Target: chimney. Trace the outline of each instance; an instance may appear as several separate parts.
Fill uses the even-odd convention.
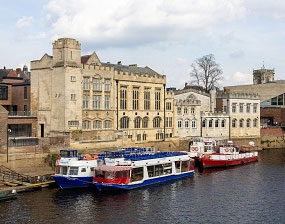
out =
[[[118,61],[117,64],[120,65],[123,63],[120,61]]]
[[[4,70],[6,70],[6,67],[4,65]]]
[[[18,76],[19,77],[21,73],[21,68],[17,68],[16,71],[16,73]]]

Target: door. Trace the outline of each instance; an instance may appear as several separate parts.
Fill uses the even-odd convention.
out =
[[[44,137],[44,124],[40,124],[41,128],[41,137]]]

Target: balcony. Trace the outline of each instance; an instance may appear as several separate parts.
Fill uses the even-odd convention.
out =
[[[8,117],[37,117],[30,112],[30,111],[9,111],[8,113]]]

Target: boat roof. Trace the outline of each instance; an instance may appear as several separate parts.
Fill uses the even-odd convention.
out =
[[[95,170],[102,171],[110,171],[108,172],[121,171],[130,170],[133,168],[129,166],[115,166],[101,165],[103,166],[96,167]]]

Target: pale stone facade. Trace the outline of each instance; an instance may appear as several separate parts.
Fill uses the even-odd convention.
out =
[[[253,70],[253,84],[262,84],[274,81],[274,75],[275,73],[274,69],[265,69],[263,65],[263,68],[257,70]]]
[[[174,93],[165,93],[166,76],[159,74],[147,67],[142,68],[135,65],[124,66],[119,62],[118,64],[102,63],[94,52],[92,55],[81,56],[80,43],[74,39],[66,38],[62,38],[55,41],[53,45],[53,56],[45,55],[39,60],[31,62],[31,109],[38,115],[39,131],[39,136],[54,136],[75,131],[79,132],[83,131],[89,140],[100,141],[106,141],[118,139],[135,142],[152,141],[162,140],[166,137],[172,137],[173,133],[173,112],[174,108],[173,101]]]

